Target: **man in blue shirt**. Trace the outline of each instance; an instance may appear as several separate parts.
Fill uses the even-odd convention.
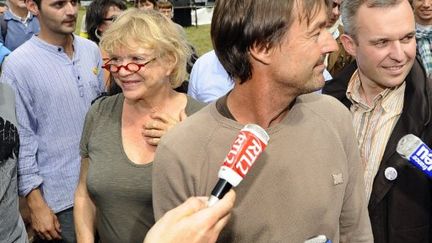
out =
[[[38,33],[40,29],[38,20],[31,12],[27,10],[26,5],[24,0],[8,0],[8,5],[9,7],[2,17],[3,22],[0,26],[1,32],[0,38],[0,42],[11,51],[15,50],[19,46],[32,37],[33,35]],[[2,29],[5,28],[6,30]]]
[[[200,101],[204,102],[209,103],[219,98],[224,95],[234,87],[234,83],[222,65],[219,61],[213,49],[199,58],[197,60],[193,66],[190,77],[188,91],[188,95]]]
[[[40,238],[44,240],[61,239],[65,242],[75,242],[75,237],[73,223],[73,196],[78,180],[80,164],[79,149],[79,142],[85,115],[90,105],[91,101],[103,91],[103,79],[101,70],[102,60],[99,48],[92,42],[73,34],[75,29],[78,11],[78,3],[74,0],[26,0],[27,7],[40,20],[40,32],[11,53],[4,63],[0,82],[9,83],[15,91],[19,138],[21,142],[18,163],[18,190],[20,195],[26,197],[30,212],[32,227]]]

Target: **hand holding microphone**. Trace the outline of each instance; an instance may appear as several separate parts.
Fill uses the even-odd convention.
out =
[[[220,169],[218,174],[219,180],[212,191],[208,204],[209,207],[213,205],[227,193],[232,187],[236,187],[248,172],[256,160],[266,147],[269,139],[269,137],[265,130],[256,124],[248,124],[243,127],[232,145],[230,150],[225,159],[223,164]]]

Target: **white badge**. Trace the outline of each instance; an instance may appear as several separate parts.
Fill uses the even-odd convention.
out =
[[[387,180],[392,181],[396,179],[398,175],[397,171],[396,169],[392,167],[387,167],[389,168],[386,168],[384,173]]]

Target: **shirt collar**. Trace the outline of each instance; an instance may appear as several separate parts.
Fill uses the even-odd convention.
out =
[[[59,53],[63,54],[64,52],[64,48],[61,46],[54,45],[47,42],[39,38],[38,35],[35,35],[31,38],[34,38],[36,44],[45,49],[55,53]],[[77,40],[75,34],[71,34],[73,39],[74,53],[74,55],[75,57],[77,44],[76,42]]]
[[[27,23],[28,22],[33,18],[33,15],[29,10],[26,17],[23,21],[19,16],[14,13],[13,13],[11,9],[8,9],[5,13],[5,19],[13,19],[19,21],[23,23]]]
[[[360,78],[358,72],[358,68],[353,74],[348,84],[346,94],[347,98],[351,101],[354,106],[359,107],[367,111],[374,109],[378,104],[387,112],[392,112],[391,107],[394,107],[390,103],[388,98],[393,94],[398,95],[404,95],[404,93],[406,82],[404,81],[400,86],[393,88],[388,88],[384,90],[376,96],[374,97],[372,105],[368,105],[366,101],[362,97],[360,94],[361,84]]]

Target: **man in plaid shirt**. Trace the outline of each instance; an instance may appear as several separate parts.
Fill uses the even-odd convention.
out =
[[[426,0],[428,1],[420,0],[413,0],[412,4],[414,9],[416,24],[416,31],[417,51],[421,58],[428,77],[432,77],[432,1]]]

